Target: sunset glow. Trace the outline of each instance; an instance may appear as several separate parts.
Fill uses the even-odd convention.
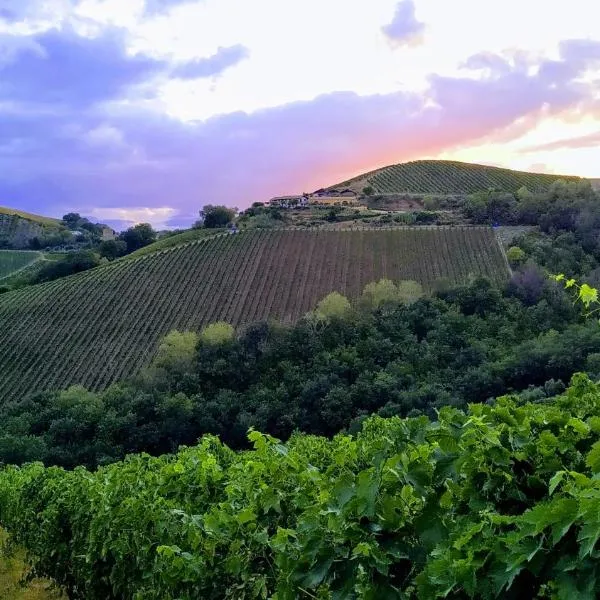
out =
[[[190,224],[202,204],[218,202],[240,207],[279,194],[307,191],[386,164],[422,158],[444,158],[553,173],[600,177],[600,9],[594,0],[574,0],[570,2],[445,0],[252,0],[0,0],[0,204],[56,216],[73,211],[120,224],[146,219],[160,227]]]

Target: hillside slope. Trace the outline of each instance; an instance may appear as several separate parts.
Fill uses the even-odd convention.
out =
[[[0,297],[0,398],[17,398],[31,391],[62,388],[78,382],[96,390],[132,373],[151,359],[160,338],[173,329],[198,329],[210,322],[225,320],[237,325],[272,317],[288,323],[299,318],[332,290],[357,298],[367,283],[382,278],[418,280],[428,289],[439,276],[458,283],[472,274],[484,274],[498,280],[507,277],[505,260],[491,228],[431,229],[427,228],[341,231],[264,230],[221,236],[137,258],[118,262],[70,277],[6,294]]]
[[[60,230],[62,223],[58,220],[29,213],[10,208],[0,207],[0,246],[18,249],[24,249],[29,247],[29,242],[34,238],[50,232],[56,232]]]
[[[58,219],[53,218],[30,213],[16,209],[5,207],[0,206],[0,214],[9,215],[14,215],[27,220],[44,225],[58,227],[62,222]]]
[[[42,258],[41,252],[24,251],[0,250],[0,281],[19,272],[35,263]]]
[[[412,193],[417,194],[467,194],[491,188],[496,188],[509,192],[515,192],[525,185],[530,191],[545,191],[558,179],[570,181],[581,181],[580,177],[543,174],[517,171],[495,167],[454,161],[423,160],[389,166],[361,175],[329,188],[349,187],[359,192],[366,186],[371,186],[376,194]]]

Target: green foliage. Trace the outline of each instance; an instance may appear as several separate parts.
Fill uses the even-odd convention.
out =
[[[31,279],[31,283],[40,283],[50,281],[92,269],[100,264],[100,259],[98,255],[89,249],[76,252],[70,253],[60,260],[44,262],[40,269],[35,272]]]
[[[400,300],[406,304],[412,304],[424,296],[424,291],[422,286],[417,282],[410,280],[403,280],[398,283],[398,296]]]
[[[518,266],[524,263],[526,258],[526,254],[519,246],[513,246],[508,249],[507,254],[507,258],[512,267]]]
[[[157,354],[154,359],[151,368],[160,369],[184,373],[192,369],[195,356],[196,350],[200,337],[196,332],[181,332],[174,330],[167,335],[160,344]],[[228,324],[215,324],[205,329],[202,335],[203,340],[211,339],[214,340],[219,334],[223,337],[223,326]],[[211,327],[213,331],[206,331]]]
[[[151,244],[156,241],[156,233],[150,224],[142,223],[129,228],[129,229],[120,234],[119,239],[125,243],[127,247],[127,253],[131,253]]]
[[[574,278],[567,279],[564,274],[551,276],[556,282],[563,283],[566,290],[572,290],[575,295],[575,302],[581,303],[585,309],[585,315],[588,317],[600,311],[600,302],[597,288],[592,287],[586,283],[579,284]]]
[[[128,250],[128,247],[126,242],[122,240],[114,239],[116,240],[107,240],[103,241],[99,244],[98,251],[101,257],[106,258],[110,260],[114,260],[126,254]]]
[[[237,210],[236,209],[221,205],[209,205],[204,206],[200,213],[200,222],[205,228],[212,229],[225,227],[234,220]]]
[[[439,291],[440,297],[424,297],[409,304],[398,298],[372,310],[349,311],[343,318],[324,318],[313,312],[291,327],[265,322],[239,328],[234,336],[230,325],[214,327],[216,343],[200,342],[194,349],[194,334],[170,334],[150,367],[131,380],[125,380],[94,394],[80,387],[5,401],[0,407],[0,462],[21,463],[33,460],[64,466],[108,464],[132,452],[164,453],[193,442],[203,434],[212,433],[234,448],[244,447],[249,426],[286,440],[295,431],[331,436],[342,430],[355,430],[366,415],[433,415],[446,404],[461,407],[512,391],[524,392],[530,400],[542,400],[557,393],[574,372],[595,366],[587,357],[600,352],[600,329],[595,322],[581,323],[580,311],[544,277],[538,301],[531,303],[505,296],[486,280],[477,279],[467,286]]]
[[[199,445],[159,459],[141,455],[91,473],[81,468],[70,472],[34,464],[21,468],[7,467],[0,471],[0,522],[25,549],[37,574],[53,578],[75,599],[245,599],[350,598],[479,599],[564,597],[595,598],[600,592],[600,479],[600,388],[579,374],[565,394],[542,404],[524,404],[512,397],[501,398],[493,405],[472,405],[466,413],[449,407],[440,411],[437,420],[370,417],[357,436],[339,435],[331,440],[297,434],[285,444],[253,430],[248,434],[253,450],[235,454],[213,437],[205,437]]]
[[[200,334],[200,339],[204,344],[216,346],[224,344],[233,340],[235,336],[235,329],[231,324],[224,322],[216,322],[205,327]]]
[[[348,315],[351,310],[351,306],[349,300],[338,292],[332,292],[319,302],[316,309],[316,313],[326,319],[337,318],[343,318]]]
[[[390,279],[382,279],[377,282],[370,283],[364,288],[362,300],[365,304],[371,308],[378,308],[388,303],[397,302],[399,298],[397,286]]]

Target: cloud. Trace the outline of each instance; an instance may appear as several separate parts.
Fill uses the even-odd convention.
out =
[[[167,227],[170,220],[177,215],[177,210],[170,207],[158,207],[154,208],[144,207],[118,207],[116,208],[95,208],[90,211],[89,216],[95,220],[105,222],[120,229],[124,229],[133,225],[141,223],[151,223],[157,228],[161,229]]]
[[[137,102],[113,102],[131,94],[129,72],[138,83],[163,72],[164,64],[126,55],[116,34],[90,39],[72,40],[73,33],[66,32],[66,39],[59,43],[52,38],[36,38],[48,56],[44,59],[21,52],[9,67],[13,76],[8,87],[0,74],[0,200],[27,210],[59,216],[70,211],[93,215],[101,220],[124,221],[148,220],[159,226],[190,225],[202,204],[219,203],[244,207],[255,201],[286,193],[309,191],[382,164],[429,156],[470,143],[513,136],[525,125],[530,127],[547,114],[558,115],[581,107],[599,92],[592,84],[579,79],[596,60],[595,45],[564,44],[560,60],[552,62],[559,67],[576,51],[578,69],[548,68],[549,61],[524,64],[492,56],[467,61],[473,67],[494,66],[478,79],[470,72],[461,77],[431,76],[425,93],[400,92],[367,96],[338,92],[248,114],[239,112],[211,118],[203,122],[180,122]],[[38,82],[31,67],[46,59],[59,74],[56,83],[42,73]],[[53,50],[66,47],[83,49],[77,57]],[[65,81],[60,70],[81,76],[81,82]],[[105,84],[98,87],[90,70]],[[14,98],[29,98],[29,102],[9,102]],[[16,71],[24,65],[29,76]],[[31,104],[36,97],[44,100]]]
[[[145,7],[145,14],[149,16],[153,16],[167,13],[175,7],[196,2],[202,0],[146,0]]]
[[[415,12],[415,6],[413,0],[402,0],[397,4],[394,16],[390,23],[382,27],[382,31],[389,41],[396,45],[407,45],[412,43],[424,33],[425,27],[424,23],[417,20]]]
[[[531,146],[525,148],[520,152],[527,153],[542,152],[558,150],[596,147],[600,147],[600,131],[590,134],[572,138],[563,139],[547,143]]]
[[[249,52],[247,48],[241,45],[235,45],[228,47],[219,47],[215,54],[207,58],[201,58],[190,61],[175,68],[171,73],[173,77],[181,79],[193,79],[214,77],[219,75],[229,68],[234,66],[249,56]]]
[[[23,47],[17,54],[13,53],[12,60],[0,65],[0,101],[5,100],[27,104],[33,103],[46,106],[60,106],[72,109],[78,109],[123,96],[127,90],[164,70],[167,64],[144,56],[131,56],[127,54],[122,31],[107,28],[99,37],[84,37],[69,29],[53,29],[42,33],[21,38]],[[37,51],[31,51],[28,47],[33,47]]]

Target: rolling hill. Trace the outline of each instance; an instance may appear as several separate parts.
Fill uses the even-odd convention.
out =
[[[329,188],[336,189],[348,187],[360,193],[365,186],[371,186],[375,194],[399,194],[403,193],[426,194],[468,194],[491,188],[496,188],[509,192],[515,192],[525,185],[531,192],[547,190],[558,178],[569,181],[582,181],[580,177],[524,172],[489,166],[454,161],[422,160],[384,167],[358,176]]]
[[[16,249],[21,249],[28,248],[30,240],[37,236],[41,236],[47,233],[53,233],[61,230],[61,221],[52,218],[41,216],[10,208],[0,207],[0,246]]]
[[[16,209],[5,207],[0,207],[0,214],[12,216],[11,215],[37,223],[41,225],[57,227],[60,226],[61,222],[59,219],[43,216],[23,211]]]
[[[0,295],[0,398],[19,398],[30,392],[61,388],[78,383],[96,390],[132,373],[150,361],[160,338],[173,329],[197,330],[207,323],[222,320],[238,325],[269,318],[292,322],[311,309],[328,293],[335,290],[355,299],[367,283],[382,278],[417,280],[429,289],[440,276],[454,282],[464,281],[472,274],[483,274],[500,281],[507,277],[506,261],[491,228],[402,228],[385,230],[340,230],[336,231],[258,230],[231,235],[225,234],[143,256],[118,261],[74,276]]]

